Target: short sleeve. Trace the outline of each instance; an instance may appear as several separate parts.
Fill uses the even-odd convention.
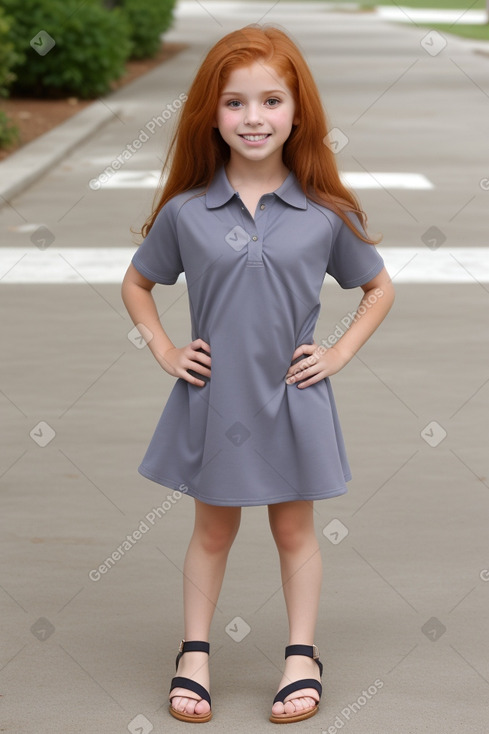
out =
[[[368,282],[382,270],[384,262],[374,245],[364,242],[352,231],[342,219],[338,217],[340,223],[339,227],[334,229],[335,234],[326,271],[338,282],[341,287],[346,289],[356,287]],[[354,213],[348,211],[347,215],[357,230],[364,231],[358,218]]]
[[[179,209],[174,204],[171,199],[160,210],[150,231],[137,250],[132,259],[132,264],[141,274],[153,282],[170,285],[175,283],[179,275],[184,269],[181,259],[177,234],[176,221]]]

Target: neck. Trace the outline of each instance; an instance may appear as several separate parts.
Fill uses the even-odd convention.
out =
[[[271,189],[269,187],[278,188],[290,172],[284,164],[281,157],[273,162],[268,160],[262,161],[251,161],[231,156],[230,161],[226,164],[225,169],[228,179],[234,188],[241,186],[257,187]]]

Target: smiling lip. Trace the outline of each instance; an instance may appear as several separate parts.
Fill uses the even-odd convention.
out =
[[[255,143],[263,143],[271,134],[240,134],[239,136],[248,143],[254,144]]]

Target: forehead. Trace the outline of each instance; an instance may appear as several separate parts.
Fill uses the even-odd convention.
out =
[[[273,90],[277,91],[281,90],[287,93],[290,93],[284,78],[269,64],[259,61],[255,61],[248,65],[237,67],[231,70],[227,79],[224,83],[222,88],[222,92],[254,89],[258,88],[269,91]]]

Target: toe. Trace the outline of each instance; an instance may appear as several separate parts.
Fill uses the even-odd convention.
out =
[[[295,707],[293,703],[290,701],[288,701],[284,703],[284,714],[289,716],[295,713]]]
[[[187,701],[185,709],[185,713],[189,715],[194,715],[197,702],[195,699],[189,698],[185,700]]]
[[[301,690],[294,695],[296,696],[286,700],[284,704],[275,704],[272,708],[272,713],[277,714],[284,714],[288,716],[292,716],[296,714],[304,713],[313,708],[317,705],[317,701],[311,697],[300,695]],[[280,711],[278,708],[275,710],[275,706],[281,706]]]
[[[203,715],[209,713],[210,709],[209,703],[203,699],[199,700],[201,701],[196,702],[195,709],[194,708],[195,714]]]
[[[171,707],[177,711],[182,712],[183,712],[185,708],[185,707],[184,703],[182,706],[182,701],[183,701],[182,697],[175,697],[171,699]]]
[[[285,702],[285,713],[288,715],[293,715],[302,711],[301,698],[295,698],[297,699],[290,700]]]
[[[172,708],[181,713],[192,713],[191,708],[192,699],[190,699],[184,696],[176,696],[171,699],[171,704]]]
[[[280,715],[284,713],[284,704],[280,702],[277,702],[273,704],[272,709],[272,713],[275,715]]]
[[[171,699],[171,704],[172,708],[181,713],[184,713],[188,715],[203,715],[209,713],[210,709],[208,702],[202,699],[198,700],[183,696],[176,696]]]
[[[301,697],[294,702],[295,704],[298,700],[300,707],[301,711],[305,711],[310,709],[314,707],[316,705],[316,701],[313,698],[309,697]]]

